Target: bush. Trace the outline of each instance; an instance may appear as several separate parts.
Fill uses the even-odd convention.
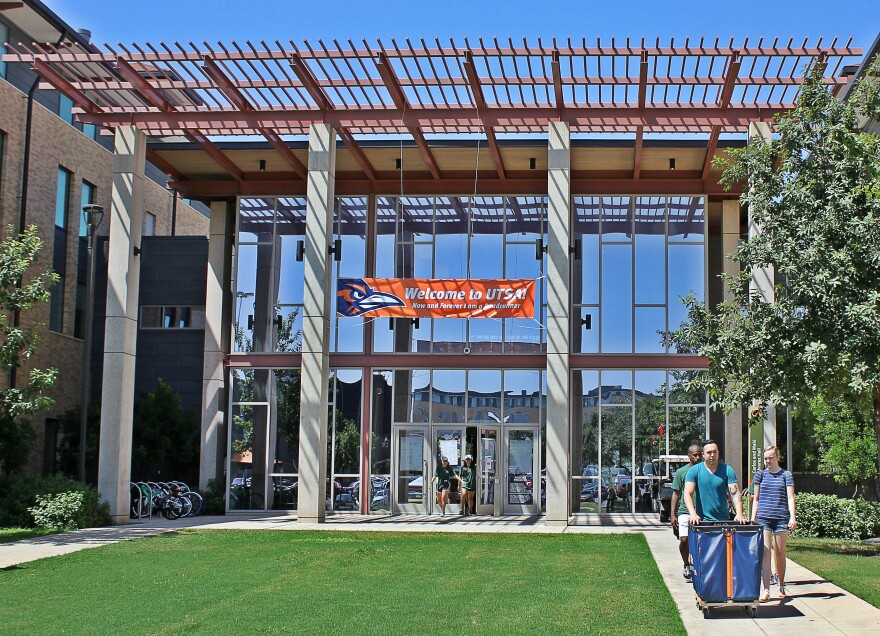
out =
[[[208,483],[207,489],[201,493],[203,497],[203,507],[201,515],[225,515],[225,481],[221,479],[211,479]]]
[[[37,506],[37,496],[76,492],[83,494],[82,527],[90,527],[110,525],[109,503],[100,503],[99,493],[93,487],[78,481],[62,476],[43,477],[27,475],[12,475],[0,477],[0,527],[32,527],[34,521],[28,509]]]
[[[84,502],[84,493],[74,491],[64,493],[45,495],[36,495],[36,506],[28,509],[37,527],[52,530],[67,531],[85,527],[84,516],[85,509]]]
[[[836,496],[807,493],[798,493],[796,497],[796,503],[798,527],[793,536],[810,537],[821,537],[850,540],[860,540],[880,535],[880,504],[859,499],[842,499]]]

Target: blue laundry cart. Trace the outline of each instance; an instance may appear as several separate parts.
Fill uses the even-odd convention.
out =
[[[690,525],[688,545],[694,571],[693,582],[697,605],[707,619],[711,608],[741,606],[754,618],[757,614],[758,604],[761,588],[761,576],[763,553],[763,528],[759,525],[746,525],[727,522],[702,521],[700,525]]]

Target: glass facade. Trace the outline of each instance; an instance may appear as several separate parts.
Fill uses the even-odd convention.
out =
[[[431,510],[432,498],[424,485],[444,444],[456,443],[456,458],[478,451],[486,469],[480,481],[489,490],[477,496],[486,514],[534,513],[546,506],[546,372],[540,368],[509,367],[501,360],[546,353],[546,284],[547,200],[539,196],[379,196],[336,198],[332,238],[342,244],[341,255],[328,257],[332,271],[331,296],[338,277],[524,278],[537,280],[535,319],[439,319],[337,318],[332,310],[329,353],[364,354],[361,369],[335,369],[330,374],[326,505],[328,510],[390,512]],[[675,355],[666,334],[685,319],[683,297],[706,298],[706,205],[703,196],[574,196],[572,208],[572,354]],[[705,438],[708,418],[705,394],[687,389],[686,382],[696,370],[674,369],[671,357],[653,368],[579,369],[572,371],[571,512],[646,511],[651,505],[659,455],[683,452],[689,440]],[[234,259],[234,353],[297,354],[301,350],[306,205],[304,197],[240,199]],[[299,451],[300,368],[232,369],[228,477],[230,509],[296,509]],[[424,354],[425,363],[397,368],[372,364],[373,356]],[[457,366],[432,364],[432,354],[463,354],[467,346],[482,362],[463,356]],[[365,398],[369,403],[370,422],[362,422]]]

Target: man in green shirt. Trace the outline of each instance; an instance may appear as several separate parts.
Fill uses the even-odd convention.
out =
[[[445,511],[449,501],[449,495],[452,481],[457,480],[461,483],[461,478],[455,473],[454,469],[450,466],[447,456],[441,456],[440,463],[435,470],[430,485],[433,485],[436,480],[437,484],[437,501],[441,511],[441,516],[445,516]]]
[[[693,568],[689,563],[688,530],[689,518],[688,511],[682,496],[687,472],[702,460],[703,454],[702,447],[698,444],[693,444],[688,449],[689,464],[680,468],[675,472],[672,484],[671,517],[673,530],[679,541],[679,549],[683,562],[683,575],[686,580],[692,580],[693,574]]]
[[[472,455],[466,454],[464,458],[464,464],[461,469],[460,474],[462,492],[461,495],[461,515],[475,514],[475,506],[476,498],[475,494],[477,477]]]

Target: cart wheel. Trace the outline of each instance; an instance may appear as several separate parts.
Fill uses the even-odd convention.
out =
[[[747,608],[748,615],[752,618],[756,618],[757,616],[758,611],[758,607],[756,606],[751,606]]]
[[[702,613],[703,611],[703,617],[704,619],[708,619],[709,617],[709,613],[710,611],[708,607],[704,608],[703,607]]]

